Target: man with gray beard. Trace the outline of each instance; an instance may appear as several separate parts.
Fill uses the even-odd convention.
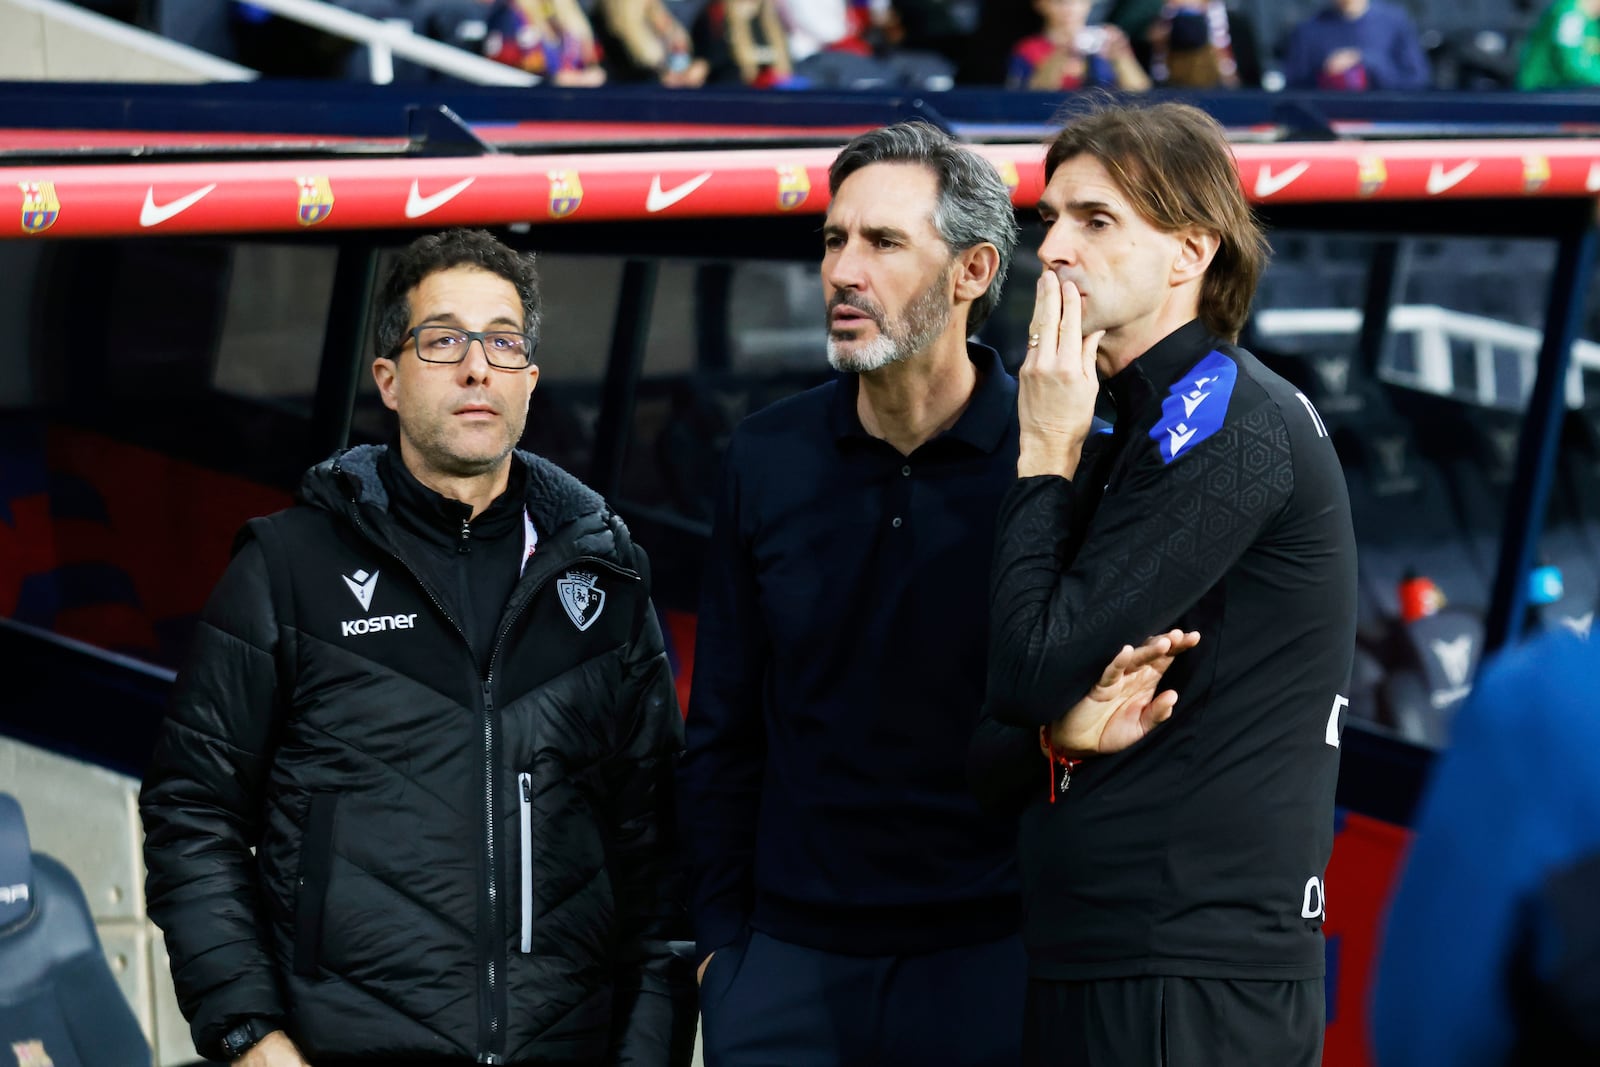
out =
[[[995,308],[1018,233],[1008,190],[992,165],[926,123],[872,130],[849,143],[833,163],[821,266],[829,361],[841,377],[750,416],[732,437],[706,568],[678,805],[690,868],[707,1067],[931,1063],[959,1067],[1018,1063],[1024,971],[1013,820],[986,814],[967,790],[967,760],[984,697],[988,574],[997,506],[1018,461],[1017,385],[993,350],[967,340]],[[1120,656],[1100,687],[1069,714],[1159,716],[1170,698],[1151,699],[1171,645],[1155,643]],[[973,762],[1045,788],[1050,771],[1035,731],[1016,730],[985,737]]]

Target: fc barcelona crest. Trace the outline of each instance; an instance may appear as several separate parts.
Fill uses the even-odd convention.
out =
[[[50,228],[59,217],[60,205],[52,182],[21,182],[18,186],[22,193],[21,228],[24,233],[39,233]]]
[[[1357,160],[1358,172],[1358,194],[1364,198],[1373,196],[1382,188],[1387,179],[1387,171],[1383,158],[1375,156],[1362,156]]]
[[[16,1059],[17,1067],[54,1067],[53,1062],[40,1040],[31,1040],[12,1043],[11,1048]]]
[[[781,211],[789,211],[801,206],[808,198],[811,188],[806,168],[802,166],[784,165],[776,168],[778,183],[778,205]]]
[[[567,615],[580,632],[589,629],[601,615],[607,594],[597,587],[598,576],[584,571],[570,571],[555,583],[560,602]]]
[[[325,177],[298,177],[297,181],[299,188],[298,220],[301,226],[310,227],[322,222],[330,215],[334,204],[334,198],[329,179]]]
[[[1526,193],[1531,195],[1541,190],[1550,179],[1550,167],[1548,158],[1540,155],[1524,157],[1524,188]]]
[[[996,164],[996,169],[1010,193],[1015,196],[1020,184],[1020,177],[1016,163],[1010,160],[1004,160]]]
[[[546,172],[550,182],[549,205],[549,213],[552,218],[565,218],[576,212],[581,205],[583,193],[579,172],[575,170],[558,170]]]

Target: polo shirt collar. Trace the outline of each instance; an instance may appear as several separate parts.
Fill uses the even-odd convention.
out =
[[[993,453],[1004,444],[1010,424],[1015,419],[1017,386],[1015,379],[1007,373],[996,350],[979,342],[967,341],[967,353],[978,374],[972,398],[954,426],[933,439],[959,441],[985,453]],[[876,440],[862,427],[857,410],[859,375],[849,372],[836,380],[829,414],[835,440]]]

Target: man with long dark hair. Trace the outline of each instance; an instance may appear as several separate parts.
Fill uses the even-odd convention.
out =
[[[989,711],[1004,723],[1041,726],[1089,690],[1116,648],[1174,628],[1203,635],[1168,677],[1180,697],[1170,719],[1118,753],[1096,738],[1049,731],[1063,778],[1053,804],[1038,800],[1022,816],[1020,844],[1030,974],[1025,1041],[1033,1065],[1155,1067],[1180,1048],[1185,1065],[1311,1067],[1319,1062],[1323,1027],[1323,872],[1331,850],[1340,718],[1355,642],[1355,547],[1343,474],[1324,426],[1309,401],[1236,344],[1266,252],[1220,126],[1194,107],[1165,103],[1145,109],[1107,106],[1072,121],[1050,144],[1040,211],[1046,226],[1028,354],[1020,373],[1018,474],[1001,507],[991,593]],[[1116,411],[1111,434],[1090,432],[1100,397]]]

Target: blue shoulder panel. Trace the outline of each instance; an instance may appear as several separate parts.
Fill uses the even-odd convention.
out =
[[[1161,417],[1148,435],[1156,442],[1164,463],[1168,464],[1222,428],[1239,370],[1234,361],[1218,351],[1212,351],[1171,387],[1169,396],[1163,401]]]

